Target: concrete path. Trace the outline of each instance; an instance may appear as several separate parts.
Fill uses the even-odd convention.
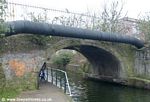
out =
[[[21,95],[19,95],[16,102],[71,102],[71,98],[65,94],[62,90],[55,86],[50,83],[46,83],[41,85],[40,86],[39,90],[31,91],[22,92]]]

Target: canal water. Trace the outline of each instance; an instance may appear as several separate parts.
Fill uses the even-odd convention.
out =
[[[72,91],[73,97],[74,102],[150,102],[150,90],[147,90],[134,88],[118,85],[110,83],[103,82],[97,81],[98,82],[94,81],[86,80],[81,77],[83,76],[79,74],[74,72],[68,72],[68,75],[70,79],[70,83]]]

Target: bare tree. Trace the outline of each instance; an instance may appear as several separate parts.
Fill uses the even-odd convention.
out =
[[[113,1],[110,3],[106,3],[102,9],[102,12],[99,12],[99,14],[95,13],[93,14],[88,11],[88,12],[83,14],[73,13],[68,10],[63,12],[57,11],[59,15],[59,13],[64,13],[60,16],[57,16],[53,18],[52,17],[48,17],[50,16],[48,12],[49,12],[48,9],[43,10],[41,10],[45,12],[42,12],[38,13],[32,12],[26,13],[24,17],[26,18],[24,19],[30,19],[31,21],[38,22],[46,22],[54,24],[58,24],[68,26],[80,28],[84,28],[93,30],[97,30],[107,32],[115,32],[120,33],[125,32],[124,26],[122,22],[121,23],[121,18],[125,17],[126,13],[122,12],[124,11],[124,3],[122,2],[117,1]]]
[[[0,22],[4,22],[6,16],[6,12],[7,6],[6,0],[0,0]]]
[[[138,24],[140,32],[144,37],[146,42],[150,43],[150,13],[146,13],[145,16],[141,17],[139,21],[139,24]]]
[[[34,12],[36,11],[32,12],[27,12],[26,10],[25,14],[20,15],[25,19],[23,20],[29,20],[35,22],[40,22],[47,23],[48,22],[48,18],[47,11],[46,9],[42,9],[42,12],[38,13]]]
[[[125,14],[123,14],[124,5],[123,2],[113,1],[110,5],[106,4],[104,5],[102,13],[100,15],[101,20],[100,21],[98,24],[98,25],[100,29],[100,30],[110,32],[122,32],[122,28],[120,27],[121,19],[127,15]]]
[[[58,17],[54,17],[52,20],[52,24],[59,24],[67,26],[75,27],[84,28],[86,25],[87,24],[85,20],[86,17],[81,14],[82,15],[78,15],[72,14],[70,16],[68,12],[68,16],[63,16],[63,15]]]
[[[106,32],[123,32],[123,26],[121,22],[121,18],[125,17],[126,14],[123,15],[123,10],[124,4],[122,2],[114,1],[110,4],[111,5],[105,4],[102,11],[99,15],[93,14],[89,13],[91,12],[87,12],[87,14],[82,15],[82,13],[79,17],[79,15],[63,16],[55,17],[52,22],[52,23],[61,24],[67,26],[77,27],[89,29],[94,30],[98,30]],[[90,16],[85,16],[85,15],[89,15]]]

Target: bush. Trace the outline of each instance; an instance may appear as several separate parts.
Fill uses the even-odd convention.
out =
[[[73,53],[71,51],[67,51],[63,50],[65,51],[60,51],[60,52],[55,54],[52,58],[52,62],[56,67],[61,69],[65,69],[66,65],[70,62],[72,57],[73,57]]]

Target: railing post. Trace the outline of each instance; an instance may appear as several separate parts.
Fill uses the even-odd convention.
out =
[[[66,78],[64,78],[64,92],[65,94],[67,89],[66,86]]]
[[[62,88],[62,80],[61,75],[59,79],[60,83],[60,88]]]
[[[67,73],[65,71],[64,74],[65,72],[66,81],[68,88],[68,90],[71,97],[71,91],[68,79]]]
[[[51,79],[52,77],[51,81],[53,85],[53,70],[51,68]]]
[[[71,91],[68,79],[67,73],[64,71],[63,70],[50,68],[49,70],[52,72],[50,72],[51,74],[51,82],[54,86],[54,83],[58,88],[60,84],[60,88],[64,89],[64,93],[70,92],[69,93],[71,97]]]
[[[57,85],[57,69],[55,73],[56,73],[56,87]]]
[[[48,81],[48,74],[49,76],[48,71],[48,67],[47,70],[47,83]]]

